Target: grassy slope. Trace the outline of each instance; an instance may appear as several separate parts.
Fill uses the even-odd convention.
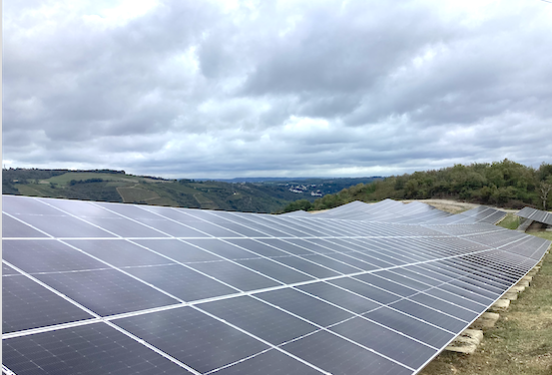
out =
[[[123,181],[132,182],[134,178],[129,176],[116,174],[98,173],[66,173],[59,176],[52,177],[45,180],[41,180],[41,183],[48,183],[52,182],[56,184],[62,185],[66,185],[72,180],[85,180],[89,179],[98,178],[105,180],[116,181]]]
[[[13,185],[22,195],[99,200],[118,201],[211,209],[217,209],[262,212],[271,212],[278,211],[292,200],[297,199],[297,195],[275,185],[270,187],[254,184],[235,184],[213,181],[192,181],[181,183],[173,181],[163,181],[129,175],[87,172],[83,173],[70,172],[62,175],[40,179],[37,184],[35,179],[31,179],[28,184],[17,184]],[[83,181],[90,179],[102,179],[104,182],[70,184],[71,180]]]
[[[451,374],[462,375],[516,375],[520,374],[533,375],[552,375],[552,258],[549,254],[544,260],[543,266],[533,280],[532,286],[524,291],[516,301],[512,301],[509,309],[502,313],[495,327],[485,331],[485,337],[475,353],[471,355],[461,355],[450,352],[443,352],[422,371],[420,375],[447,375]],[[552,240],[552,232],[535,232],[531,234]]]
[[[520,223],[519,217],[516,215],[512,213],[508,213],[506,216],[498,225],[507,229],[509,229],[513,230],[517,229]]]

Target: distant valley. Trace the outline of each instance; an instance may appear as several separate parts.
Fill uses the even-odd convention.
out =
[[[39,169],[9,168],[2,171],[2,194],[16,194],[28,196],[55,197],[101,201],[122,202],[210,209],[232,210],[254,212],[279,212],[288,204],[297,200],[313,201],[328,194],[334,194],[346,188],[371,182],[382,177],[350,178],[238,178],[230,180],[198,180],[184,179],[176,180],[150,176],[140,176],[127,174],[123,171],[109,170],[84,170],[80,171],[60,169],[53,170]]]

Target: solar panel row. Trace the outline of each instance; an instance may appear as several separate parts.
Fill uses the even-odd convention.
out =
[[[506,212],[489,207],[476,207],[456,215],[449,214],[424,203],[418,202],[413,202],[405,204],[387,199],[381,202],[373,204],[368,204],[357,201],[329,210],[313,215],[304,212],[294,215],[298,217],[311,217],[338,218],[350,220],[376,221],[383,223],[400,223],[419,224],[423,223],[430,224],[436,223],[443,224],[474,223],[485,223],[494,224],[506,215]]]
[[[413,224],[314,217],[263,215],[3,196],[3,369],[18,374],[82,373],[131,374],[149,373],[174,374],[320,373],[349,374],[371,371],[380,374],[414,374],[525,274],[540,260],[551,242],[486,224]],[[356,207],[340,207],[354,216]],[[380,204],[394,208],[398,203],[386,201]],[[466,217],[484,218],[475,212]]]
[[[517,216],[531,220],[549,225],[552,225],[552,213],[527,207],[525,207],[517,213]]]

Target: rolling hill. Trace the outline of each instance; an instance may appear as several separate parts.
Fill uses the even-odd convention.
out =
[[[272,178],[252,180],[256,182],[230,182],[207,180],[192,180],[188,179],[172,180],[149,176],[137,176],[114,170],[90,170],[84,171],[29,169],[3,169],[2,186],[3,194],[19,194],[28,196],[55,197],[101,201],[124,202],[199,208],[260,212],[278,212],[289,203],[299,199],[305,199],[312,201],[321,196],[338,192],[350,186],[373,181],[375,177],[332,179],[309,178],[289,180]]]

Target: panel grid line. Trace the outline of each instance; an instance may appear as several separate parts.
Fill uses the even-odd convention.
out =
[[[3,279],[7,281],[29,280],[88,314],[89,318],[47,325],[49,320],[36,320],[25,328],[4,334],[1,339],[23,344],[33,335],[53,335],[54,331],[68,332],[82,326],[86,332],[96,332],[103,327],[114,329],[159,356],[195,375],[213,374],[237,366],[231,373],[247,368],[256,372],[262,366],[269,366],[275,374],[288,366],[330,374],[341,359],[331,359],[340,349],[327,346],[341,342],[351,360],[365,351],[398,371],[415,375],[448,344],[544,257],[550,241],[496,227],[492,224],[503,212],[487,207],[479,207],[458,215],[445,214],[422,203],[408,205],[388,200],[371,205],[358,202],[310,216],[252,214],[76,201],[60,203],[53,199],[5,196],[3,214],[10,218],[9,245],[3,261],[6,277],[20,275],[26,279]],[[164,347],[163,341],[149,340],[148,335],[169,331],[179,323],[169,320],[192,311],[208,320],[213,319],[250,341],[252,346],[205,370]],[[263,317],[257,316],[249,323],[237,304],[248,300],[260,309],[247,313],[274,312],[274,324],[290,321],[290,326],[280,332],[277,325],[262,328]],[[126,327],[127,318],[151,319],[162,316],[169,318],[158,328],[147,328],[145,337]],[[396,346],[417,354],[399,355],[392,343],[357,335],[364,329],[396,341]],[[92,282],[82,294],[77,290],[82,282],[99,278],[109,275],[105,282]],[[67,260],[36,262],[52,254],[67,254]],[[58,219],[75,229],[75,234],[47,222]],[[12,363],[3,364],[3,372],[23,371],[21,375],[29,374]],[[108,292],[103,306],[93,301],[102,289]],[[37,254],[43,249],[47,249],[30,264],[23,254]],[[308,349],[316,337],[321,337],[321,349]],[[146,302],[135,302],[138,291],[143,291]],[[57,354],[44,348],[41,356],[52,357]],[[280,368],[271,362],[286,355]],[[309,312],[309,305],[320,306],[320,312]],[[232,339],[221,345],[229,351]],[[181,342],[193,345],[185,335]],[[116,280],[127,280],[119,286]],[[70,280],[79,280],[73,287]]]

